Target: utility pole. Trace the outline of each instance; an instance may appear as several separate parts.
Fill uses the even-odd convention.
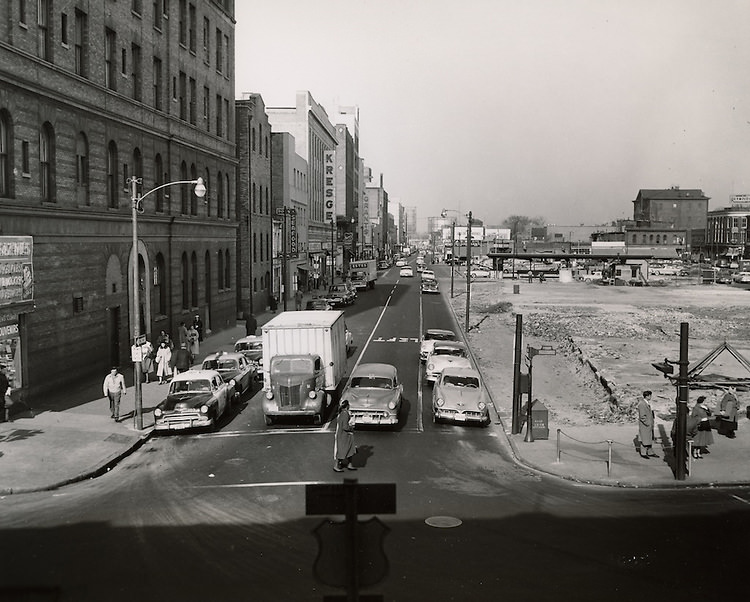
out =
[[[471,284],[471,246],[472,212],[469,210],[468,217],[467,240],[467,253],[466,276],[466,296],[465,319],[465,333],[469,333],[470,306]]]

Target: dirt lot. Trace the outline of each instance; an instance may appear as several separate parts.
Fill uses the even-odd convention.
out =
[[[675,278],[650,287],[616,287],[575,282],[563,283],[550,279],[546,283],[506,280],[478,282],[472,286],[468,339],[495,398],[495,404],[501,416],[510,419],[515,314],[523,315],[523,346],[552,345],[557,355],[538,355],[533,360],[533,397],[541,400],[550,410],[550,424],[580,426],[597,422],[635,423],[635,406],[643,388],[654,391],[654,409],[661,420],[672,420],[676,388],[651,366],[651,362],[679,359],[680,322],[689,323],[689,358],[692,365],[726,340],[750,361],[750,291],[723,285],[701,285],[689,278]],[[750,376],[729,353],[724,352],[705,372],[736,377]],[[454,286],[453,306],[462,326],[465,322],[465,283],[460,279]],[[716,405],[721,394],[718,389],[690,392],[690,408],[698,394],[707,395],[710,406]],[[741,409],[750,403],[750,393],[739,391]],[[599,375],[609,383],[609,390],[600,383]]]

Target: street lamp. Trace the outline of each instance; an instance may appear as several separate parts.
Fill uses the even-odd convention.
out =
[[[471,288],[471,257],[472,213],[470,210],[467,217],[467,253],[466,276],[466,295],[465,318],[465,333],[469,333],[470,302]]]
[[[132,315],[133,345],[132,357],[134,364],[135,403],[134,419],[136,430],[143,430],[142,389],[141,385],[142,371],[142,361],[141,346],[145,341],[145,334],[141,338],[140,325],[139,255],[138,246],[138,237],[137,218],[138,214],[143,212],[142,201],[151,194],[167,187],[176,185],[193,184],[196,196],[200,198],[205,197],[206,189],[203,179],[199,177],[195,180],[176,181],[163,184],[152,189],[144,194],[139,195],[137,188],[142,182],[142,178],[134,176],[127,179],[127,183],[131,185],[132,219],[132,289],[133,311]]]
[[[455,217],[451,225],[451,296],[452,299],[454,295],[454,276],[455,254],[455,230],[456,222]],[[460,216],[459,212],[455,210],[443,209],[440,214],[443,219],[447,217],[448,212],[453,212]]]

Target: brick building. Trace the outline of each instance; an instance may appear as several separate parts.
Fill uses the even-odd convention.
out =
[[[178,2],[78,2],[71,0],[0,3],[0,237],[29,237],[33,248],[33,304],[3,304],[1,320],[13,338],[0,341],[0,349],[11,350],[15,383],[22,396],[32,400],[46,390],[69,385],[89,374],[105,374],[110,365],[119,363],[129,372],[134,315],[140,315],[141,332],[152,338],[162,330],[176,334],[179,322],[200,314],[206,329],[218,330],[234,324],[237,311],[235,256],[236,243],[234,109],[234,0]],[[132,178],[138,178],[137,196],[143,196],[138,217],[139,309],[132,311]],[[203,199],[195,196],[189,183],[202,177],[208,192]]]

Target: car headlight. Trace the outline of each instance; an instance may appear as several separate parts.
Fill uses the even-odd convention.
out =
[[[481,401],[478,404],[478,409],[483,411],[486,407],[486,403]]]
[[[266,399],[269,400],[273,399],[274,397],[273,391],[269,390],[268,390],[265,395]]]
[[[200,409],[200,413],[205,414],[207,414],[209,409],[207,405],[203,404]]]
[[[393,410],[396,408],[397,404],[395,400],[391,400],[388,404],[388,408],[391,410]]]
[[[236,381],[233,379],[231,379],[228,384],[232,387],[235,387],[236,385]]]
[[[315,399],[317,396],[317,392],[314,390],[310,390],[308,394],[309,398],[311,399]]]
[[[432,371],[434,369],[434,365],[435,364],[431,363],[427,365],[427,370]]]
[[[161,417],[163,413],[163,412],[161,409],[157,407],[154,411],[154,416],[157,417]]]
[[[437,406],[441,407],[444,405],[444,401],[443,398],[439,397],[438,397],[435,402]]]

